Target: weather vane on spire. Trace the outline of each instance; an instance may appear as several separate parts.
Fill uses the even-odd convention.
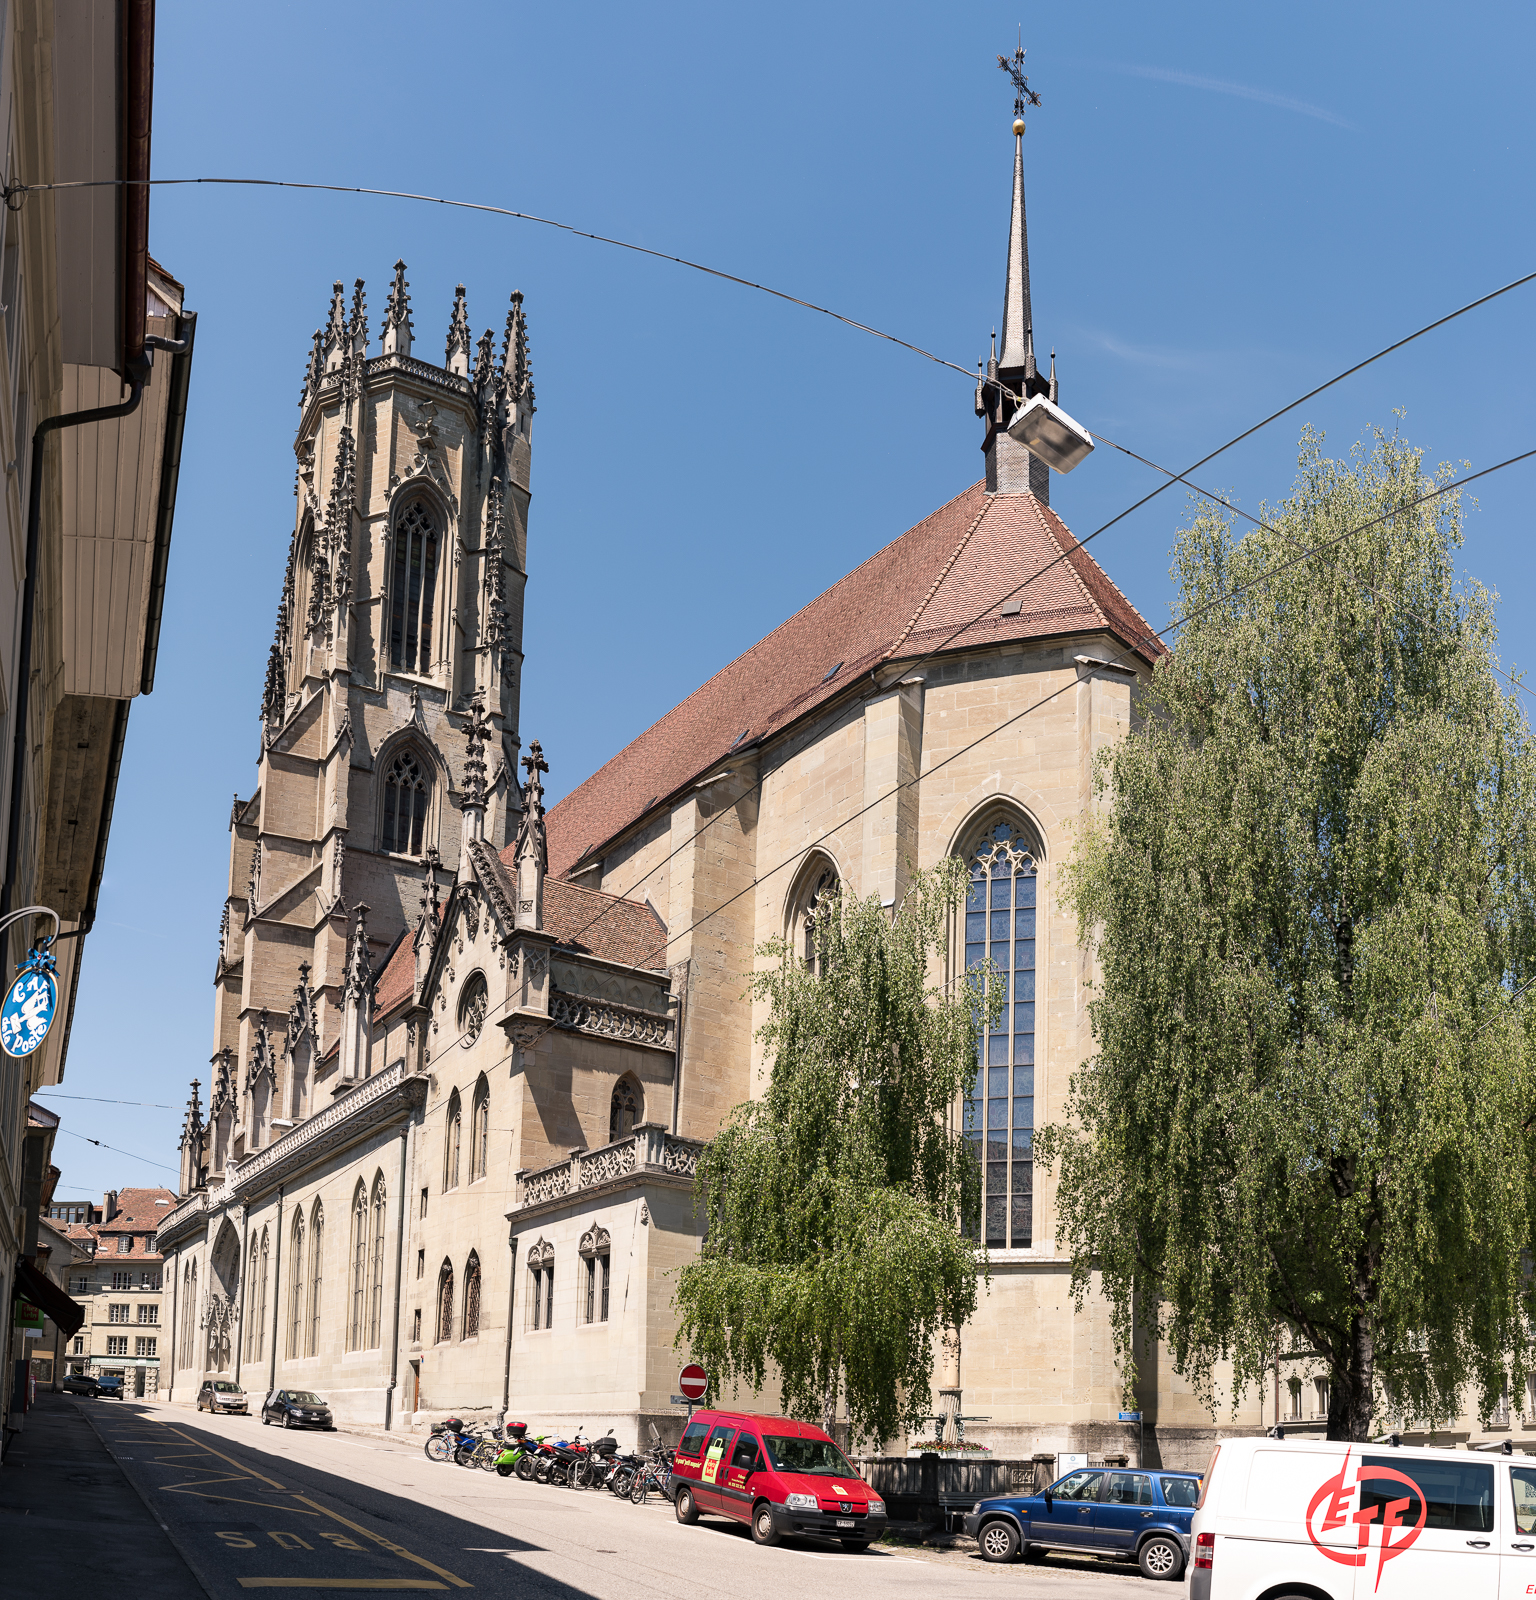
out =
[[[1011,58],[998,54],[997,61],[999,68],[1008,73],[1015,89],[1015,121],[1014,132],[1021,135],[1024,131],[1023,115],[1026,109],[1041,106],[1041,96],[1031,89],[1024,74],[1025,53],[1021,43]]]

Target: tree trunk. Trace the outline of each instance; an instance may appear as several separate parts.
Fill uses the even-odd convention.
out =
[[[837,1400],[841,1366],[840,1353],[840,1333],[834,1336],[834,1358],[824,1397],[823,1410],[823,1430],[831,1437],[836,1418]]]
[[[1373,1413],[1374,1387],[1374,1335],[1369,1319],[1357,1315],[1352,1321],[1350,1345],[1347,1352],[1336,1352],[1330,1375],[1327,1437],[1331,1440],[1368,1442]]]

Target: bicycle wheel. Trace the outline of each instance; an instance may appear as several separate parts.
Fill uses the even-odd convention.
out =
[[[435,1461],[444,1462],[452,1458],[453,1448],[450,1436],[443,1434],[435,1434],[424,1443],[424,1452],[428,1458]]]
[[[474,1463],[487,1472],[495,1472],[498,1458],[501,1453],[500,1449],[493,1441],[484,1440],[477,1450]]]
[[[648,1490],[647,1475],[642,1472],[636,1479],[629,1495],[631,1503],[638,1506],[646,1503]]]

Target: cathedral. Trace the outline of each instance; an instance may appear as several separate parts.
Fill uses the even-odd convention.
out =
[[[1062,1115],[1070,1073],[1093,1052],[1086,997],[1093,966],[1058,886],[1100,749],[1127,731],[1163,645],[1050,506],[1050,465],[1009,427],[1037,396],[1055,406],[1059,381],[1035,357],[1020,122],[1016,127],[1001,346],[977,382],[983,474],[714,676],[545,814],[541,745],[520,740],[519,700],[534,391],[522,295],[512,294],[503,334],[473,338],[463,285],[453,302],[441,364],[417,355],[405,265],[398,262],[373,350],[363,282],[335,294],[307,364],[296,442],[296,517],[264,687],[255,787],[231,807],[229,880],[214,971],[215,1025],[208,1083],[194,1082],[182,1136],[180,1200],[158,1229],[175,1344],[168,1398],[187,1401],[215,1373],[256,1392],[287,1386],[323,1391],[340,1420],[406,1429],[452,1412],[517,1415],[533,1427],[676,1431],[673,1274],[699,1244],[691,1188],[700,1148],[767,1072],[744,977],[771,936],[803,949],[829,887],[895,904],[912,868],[958,855],[972,878],[949,958],[956,969],[990,958],[1011,979],[1008,1007],[984,1042],[973,1094],[954,1110],[982,1162],[989,1275],[976,1316],[940,1354],[933,1405],[1001,1453],[1074,1452],[1204,1460],[1213,1422],[1156,1350],[1140,1352],[1139,1424],[1119,1421],[1123,1382],[1104,1303],[1072,1304],[1069,1260],[1056,1248],[1050,1180],[1033,1165],[1033,1129]]]

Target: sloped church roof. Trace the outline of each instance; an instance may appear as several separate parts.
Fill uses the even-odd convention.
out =
[[[645,815],[655,803],[696,780],[734,750],[781,731],[887,661],[909,659],[942,649],[946,654],[1007,641],[1034,641],[1104,629],[1151,664],[1165,650],[1149,625],[1051,508],[1030,494],[989,494],[980,481],[893,541],[712,677],[555,806],[547,818],[551,875],[564,874]],[[1019,613],[1002,615],[998,597],[1053,563],[1017,595]]]

